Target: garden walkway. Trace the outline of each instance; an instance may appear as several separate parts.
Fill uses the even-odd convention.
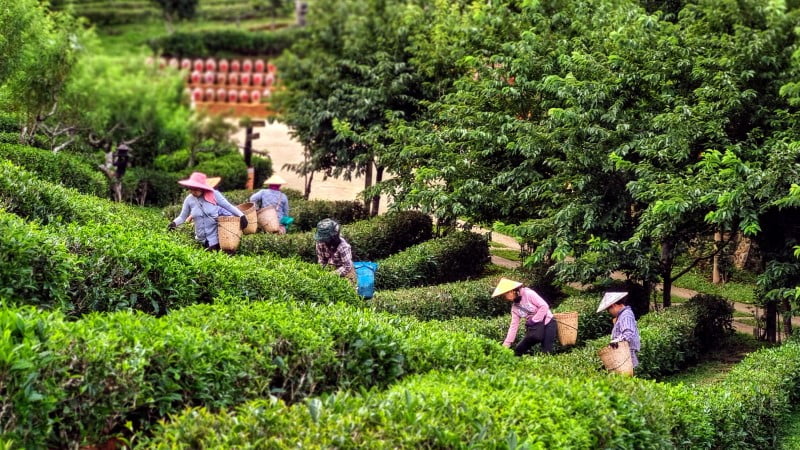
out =
[[[255,130],[261,136],[253,142],[253,149],[257,152],[268,154],[272,160],[274,172],[288,181],[286,187],[304,192],[304,177],[286,168],[286,164],[296,164],[303,161],[303,147],[300,142],[291,137],[289,129],[284,123],[274,122]],[[322,173],[315,173],[310,196],[311,199],[342,200],[356,200],[364,185],[363,179],[359,177],[349,180],[329,178],[323,179]],[[492,241],[507,249],[519,250],[519,244],[511,237],[492,232]],[[734,307],[738,312],[747,314],[749,319],[753,318],[756,312],[754,305],[735,302]],[[492,263],[503,267],[514,268],[519,266],[519,262],[492,255]],[[689,299],[698,292],[673,286],[672,293],[676,297]],[[748,324],[736,321],[745,317],[734,317],[734,326],[737,331],[754,334],[754,327]],[[241,146],[244,142],[244,129],[240,129],[233,137]],[[387,199],[382,197],[380,212],[386,212]],[[793,326],[800,327],[800,317],[794,317]],[[611,275],[619,279],[624,279],[622,273]],[[580,285],[572,286],[581,289]],[[484,232],[488,230],[478,230]]]

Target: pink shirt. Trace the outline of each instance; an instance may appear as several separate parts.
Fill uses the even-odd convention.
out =
[[[503,344],[508,347],[515,341],[519,327],[520,319],[526,319],[530,316],[533,322],[540,322],[544,321],[545,325],[552,321],[553,315],[546,301],[537,293],[532,289],[524,287],[520,290],[521,300],[517,303],[513,303],[511,310],[511,321],[506,338]]]

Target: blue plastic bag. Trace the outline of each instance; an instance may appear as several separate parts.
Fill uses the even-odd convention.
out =
[[[369,299],[374,296],[375,284],[375,274],[379,264],[375,262],[354,262],[354,266],[357,278],[357,291],[359,296]]]

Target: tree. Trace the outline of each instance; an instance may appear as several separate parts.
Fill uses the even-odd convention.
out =
[[[168,33],[171,34],[174,32],[174,22],[181,20],[189,20],[194,18],[198,6],[199,0],[150,0],[155,3],[162,11]]]

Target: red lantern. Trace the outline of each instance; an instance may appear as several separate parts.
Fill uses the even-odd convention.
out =
[[[230,64],[230,71],[233,72],[239,72],[240,68],[240,64],[238,60],[232,60]]]
[[[275,80],[274,74],[272,73],[268,73],[265,77],[265,84],[267,87],[271,87],[273,84]]]
[[[194,84],[199,84],[201,81],[202,74],[198,71],[193,71],[191,74],[191,83]]]
[[[267,66],[268,72],[271,73],[275,73],[277,70],[276,66],[274,64],[270,63],[268,63]]]
[[[196,102],[201,102],[203,98],[203,90],[198,87],[193,89],[192,94],[192,99]]]
[[[265,66],[265,62],[261,59],[259,59],[254,62],[254,71],[258,73],[264,72]]]
[[[270,97],[271,95],[271,90],[269,89],[265,89],[262,91],[262,95],[265,99]]]
[[[202,72],[204,71],[204,64],[202,59],[195,59],[193,63],[193,67],[195,71]]]
[[[191,60],[187,58],[183,58],[181,61],[180,65],[181,69],[186,70],[190,70],[192,65]]]
[[[263,86],[264,75],[261,73],[254,73],[252,76],[252,84],[255,86],[259,86],[257,87]]]
[[[234,89],[230,89],[229,91],[228,89],[228,95],[227,97],[229,102],[234,103],[238,102],[237,101],[238,95],[238,91]]]
[[[169,67],[171,67],[177,69],[179,66],[179,62],[177,58],[171,58],[168,63]]]
[[[245,59],[242,63],[242,72],[252,72],[253,62],[249,59]]]
[[[212,58],[208,58],[205,62],[205,70],[208,71],[215,71],[217,67],[217,65],[216,61]]]
[[[228,72],[229,68],[229,64],[227,60],[223,59],[218,61],[218,68],[220,72]]]
[[[228,84],[231,85],[238,85],[239,83],[239,73],[237,72],[230,72],[228,75]]]
[[[227,80],[227,74],[223,72],[217,72],[216,77],[216,83],[222,85],[226,84]]]
[[[203,81],[206,84],[213,84],[215,80],[216,76],[215,72],[213,72],[209,71],[204,74]]]
[[[213,102],[215,97],[215,92],[213,88],[207,88],[205,91],[205,95],[204,97],[205,101],[209,102]]]
[[[227,98],[227,90],[224,88],[218,88],[216,92],[216,96],[217,102],[225,102]]]
[[[251,74],[248,72],[243,72],[240,77],[240,84],[244,86],[249,86],[250,84]]]
[[[249,101],[249,91],[243,89],[239,91],[239,99],[240,103],[248,103]]]
[[[255,103],[259,103],[261,98],[261,92],[258,90],[254,90],[250,92],[250,97],[252,102]]]

